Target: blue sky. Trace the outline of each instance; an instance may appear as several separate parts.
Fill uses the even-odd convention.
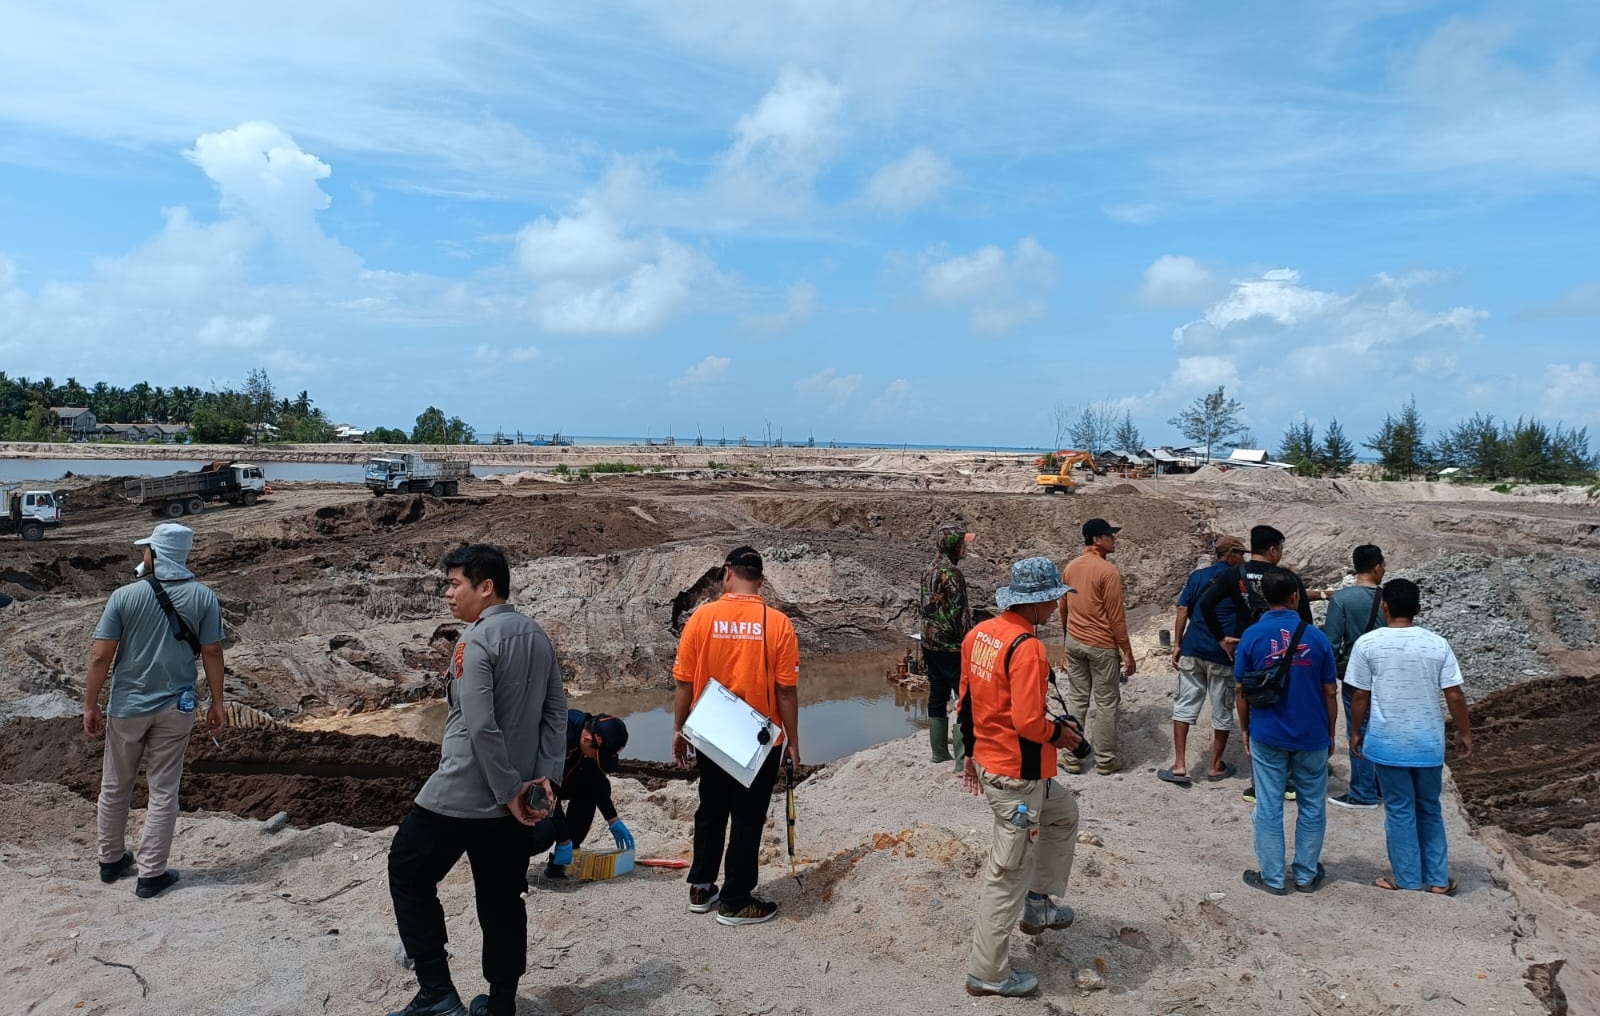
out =
[[[1339,418],[1358,439],[1411,394],[1435,429],[1475,410],[1600,426],[1600,6],[1586,3],[1187,3],[793,2],[345,4],[0,3],[0,366],[13,375],[212,385],[264,366],[282,390],[306,389],[340,422],[407,426],[431,402],[479,427],[595,434],[749,435],[996,445],[1048,444],[1053,407],[1108,399],[1126,407],[1150,441],[1176,437],[1164,421],[1218,383],[1240,400],[1259,443],[1274,444],[1291,420]]]

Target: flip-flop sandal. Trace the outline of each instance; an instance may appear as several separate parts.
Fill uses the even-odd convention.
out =
[[[1437,895],[1454,896],[1458,888],[1457,880],[1451,879],[1446,886],[1433,886],[1427,887],[1427,891],[1431,894]]]
[[[1211,782],[1218,782],[1232,777],[1236,775],[1238,771],[1234,764],[1225,762],[1223,772],[1215,775],[1207,774],[1206,779]]]
[[[1243,873],[1243,880],[1246,885],[1259,889],[1269,894],[1281,897],[1287,895],[1288,891],[1287,887],[1273,887],[1264,882],[1258,870],[1248,870]]]
[[[1313,879],[1306,883],[1296,883],[1296,891],[1303,893],[1312,893],[1317,891],[1321,887],[1324,882],[1326,873],[1324,865],[1319,862],[1316,869]]]
[[[1388,891],[1400,891],[1400,887],[1396,884],[1387,876],[1381,876],[1374,880],[1373,885],[1378,888]]]
[[[1187,787],[1192,785],[1192,778],[1187,774],[1177,774],[1168,769],[1162,769],[1157,772],[1158,779],[1164,782],[1180,786]]]

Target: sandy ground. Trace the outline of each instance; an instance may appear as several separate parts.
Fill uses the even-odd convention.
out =
[[[733,542],[754,542],[769,558],[771,600],[794,618],[807,657],[899,647],[913,628],[915,585],[938,525],[955,519],[979,535],[964,570],[982,603],[1017,556],[1073,554],[1081,520],[1099,514],[1125,525],[1120,562],[1147,672],[1129,685],[1125,775],[1081,780],[1087,833],[1071,891],[1080,924],[1016,954],[1046,985],[1042,1001],[973,1005],[959,990],[986,828],[980,805],[922,763],[919,744],[895,742],[832,765],[801,789],[805,892],[784,876],[774,828],[767,885],[788,914],[762,929],[728,930],[683,914],[683,885],[662,873],[536,894],[523,1012],[912,1012],[1395,1013],[1548,1011],[1523,982],[1552,970],[1574,1013],[1600,1011],[1600,884],[1591,811],[1544,800],[1558,788],[1573,802],[1600,800],[1580,762],[1541,783],[1537,766],[1502,781],[1491,758],[1467,796],[1480,840],[1450,806],[1453,858],[1465,892],[1452,901],[1368,889],[1383,867],[1381,814],[1332,814],[1326,858],[1334,881],[1317,896],[1276,900],[1239,884],[1250,859],[1249,817],[1236,781],[1177,791],[1151,775],[1168,760],[1170,673],[1155,647],[1175,593],[1213,535],[1269,521],[1288,533],[1288,562],[1314,584],[1340,583],[1353,544],[1381,542],[1396,574],[1423,582],[1426,620],[1457,645],[1474,700],[1523,716],[1521,681],[1600,674],[1600,525],[1585,492],[1300,479],[1234,470],[1159,481],[1098,478],[1067,498],[1032,493],[1032,467],[1019,456],[881,451],[684,449],[626,449],[655,472],[566,483],[542,471],[473,483],[456,499],[375,499],[352,485],[284,484],[262,505],[195,516],[197,571],[220,592],[228,625],[228,696],[304,728],[428,736],[436,722],[431,682],[458,628],[439,608],[435,561],[460,540],[491,539],[512,552],[517,600],[551,630],[573,691],[663,687],[682,617],[715,592],[715,565]],[[0,885],[18,918],[0,933],[18,1012],[386,1012],[409,997],[409,978],[391,963],[394,938],[382,874],[387,835],[326,825],[265,836],[255,823],[220,814],[184,815],[174,861],[187,880],[169,899],[143,904],[92,879],[92,806],[56,785],[0,777]],[[131,577],[131,543],[153,520],[115,498],[116,483],[83,482],[70,505],[68,525],[39,544],[8,543],[0,560],[0,590],[18,598],[0,625],[0,716],[71,714],[91,629],[109,591]],[[619,804],[650,853],[686,853],[692,788],[621,781]],[[474,986],[477,946],[467,879],[460,873],[446,887],[462,987]],[[1587,744],[1579,723],[1545,730],[1533,715],[1513,754],[1546,744],[1563,759]],[[623,449],[515,450],[529,466],[623,459]],[[1109,988],[1079,993],[1072,981],[1099,959]],[[314,462],[352,449],[294,451]],[[770,972],[738,982],[762,958]]]

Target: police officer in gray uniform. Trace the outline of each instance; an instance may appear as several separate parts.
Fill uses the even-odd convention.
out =
[[[470,1011],[463,1006],[448,969],[445,920],[436,886],[465,853],[470,862],[483,941],[482,970],[490,991],[473,999],[470,1016],[513,1016],[517,985],[526,968],[526,873],[530,856],[551,846],[556,832],[548,810],[529,809],[528,790],[537,783],[553,803],[566,752],[567,703],[552,643],[539,625],[509,605],[509,567],[503,551],[489,545],[469,545],[449,553],[441,563],[448,577],[445,597],[455,617],[469,623],[456,644],[446,677],[448,709],[440,765],[416,797],[415,806],[398,828],[388,859],[389,884],[402,944],[415,965],[420,991],[397,1016],[463,1016]]]

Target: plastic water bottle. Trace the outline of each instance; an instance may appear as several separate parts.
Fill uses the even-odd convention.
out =
[[[183,687],[180,692],[177,705],[179,710],[186,713],[193,713],[196,707],[196,698],[193,685]]]
[[[1019,804],[1010,819],[1011,824],[1024,829],[1028,828],[1029,824],[1028,816],[1029,812],[1026,804]]]

